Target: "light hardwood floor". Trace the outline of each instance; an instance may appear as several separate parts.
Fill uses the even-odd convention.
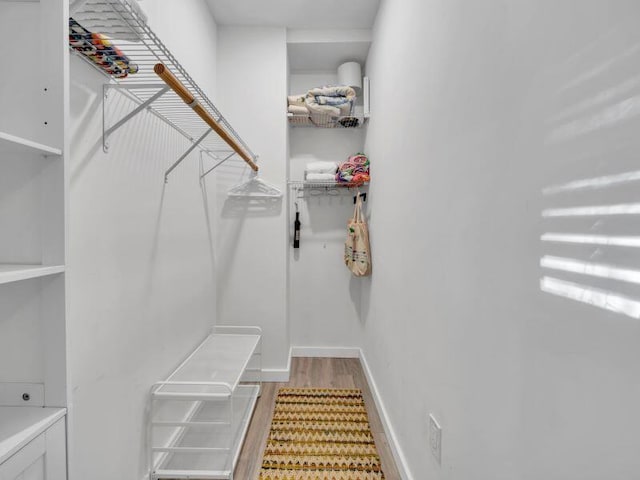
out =
[[[376,407],[359,360],[355,359],[313,358],[294,358],[292,361],[290,381],[286,383],[263,383],[262,395],[257,404],[244,446],[239,459],[234,478],[238,480],[256,480],[259,474],[263,452],[267,439],[278,389],[282,387],[357,388],[362,390],[372,430],[377,448],[381,458],[383,471],[387,480],[400,480]]]

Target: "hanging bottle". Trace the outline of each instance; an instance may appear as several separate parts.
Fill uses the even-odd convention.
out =
[[[300,219],[300,212],[296,210],[296,216],[294,224],[294,233],[293,248],[300,248],[300,233],[301,223],[299,217]]]

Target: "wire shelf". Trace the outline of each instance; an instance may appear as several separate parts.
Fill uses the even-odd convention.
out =
[[[308,181],[291,181],[287,182],[290,187],[294,189],[343,189],[358,188],[368,186],[370,182],[358,183],[343,183],[332,181]]]
[[[336,128],[340,129],[349,128],[361,128],[366,124],[368,117],[362,114],[357,114],[349,116],[336,116],[328,114],[319,114],[315,113],[307,115],[303,114],[296,114],[288,112],[287,117],[289,124],[294,127],[329,128]]]
[[[158,63],[164,64],[193,95],[227,134],[240,145],[254,163],[258,158],[189,74],[146,23],[146,17],[134,0],[80,0],[71,5],[70,17],[91,33],[80,38],[76,34],[74,46],[70,35],[70,48],[95,68],[110,78],[110,82],[105,85],[105,103],[113,89],[123,93],[135,101],[139,105],[134,111],[112,125],[107,125],[106,114],[104,119],[103,148],[108,151],[110,136],[129,119],[146,108],[161,118],[192,142],[192,148],[167,171],[167,175],[196,146],[219,162],[234,159],[242,160],[238,154],[202,121],[180,97],[166,86],[154,72],[154,66]],[[125,72],[117,71],[117,66],[124,67]],[[78,41],[86,40],[83,47]]]

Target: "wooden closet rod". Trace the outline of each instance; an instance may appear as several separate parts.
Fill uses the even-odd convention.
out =
[[[240,155],[247,164],[251,167],[253,171],[258,171],[258,167],[251,158],[242,148],[220,125],[209,113],[195,98],[191,93],[169,70],[164,64],[159,63],[154,66],[154,72],[189,106],[239,155]]]

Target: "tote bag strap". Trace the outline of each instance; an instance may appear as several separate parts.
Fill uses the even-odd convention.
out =
[[[362,194],[358,191],[357,195],[356,206],[354,216],[354,221],[358,223],[362,223],[364,220],[362,209],[363,200],[362,199]]]
[[[359,223],[362,215],[361,212],[361,198],[359,192],[356,197],[356,200],[354,209],[354,213],[352,219],[353,223]]]

